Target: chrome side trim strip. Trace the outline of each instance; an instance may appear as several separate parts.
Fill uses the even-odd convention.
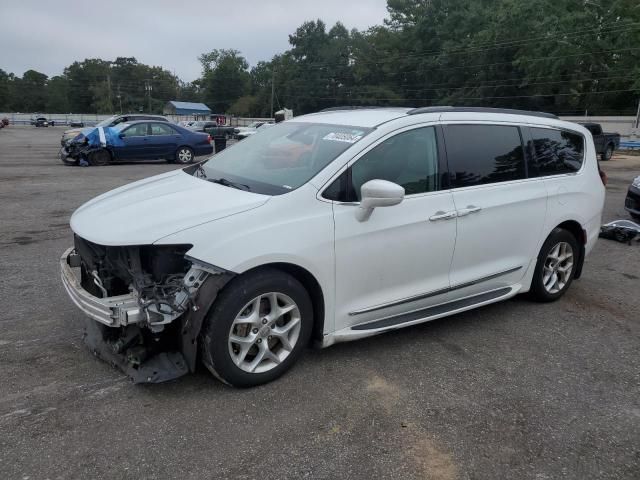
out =
[[[351,327],[351,330],[373,330],[383,328],[395,327],[407,323],[414,322],[418,320],[425,320],[431,317],[444,314],[458,310],[468,308],[489,301],[493,301],[506,296],[512,292],[513,287],[503,287],[498,289],[468,297],[406,313],[400,314],[385,318],[357,325]]]
[[[518,266],[510,269],[477,279],[472,281],[441,289],[409,297],[404,298],[386,303],[373,306],[362,309],[349,312],[349,316],[353,316],[383,309],[428,298],[471,286],[502,276],[510,274],[522,269],[522,266]]]

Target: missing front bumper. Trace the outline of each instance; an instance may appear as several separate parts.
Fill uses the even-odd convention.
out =
[[[110,327],[118,327],[140,322],[144,316],[133,293],[105,298],[99,298],[86,291],[81,285],[80,281],[74,273],[72,267],[76,261],[75,249],[72,247],[65,251],[60,260],[61,278],[64,287],[74,304],[90,318]]]
[[[232,272],[208,270],[206,278],[187,274],[196,290],[192,292],[190,309],[160,321],[163,330],[153,330],[159,325],[157,316],[153,325],[148,313],[140,307],[136,293],[103,298],[96,297],[83,288],[73,269],[80,266],[80,261],[72,247],[62,255],[60,262],[62,283],[73,303],[85,314],[84,341],[94,355],[118,368],[128,375],[134,383],[159,383],[175,379],[195,370],[199,334],[205,317],[219,292],[233,276]],[[200,278],[204,280],[196,285]]]

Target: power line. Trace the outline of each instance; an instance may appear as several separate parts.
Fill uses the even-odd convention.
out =
[[[373,60],[369,61],[363,60],[355,60],[360,64],[379,64],[388,61],[394,61],[411,58],[434,57],[442,55],[454,55],[470,53],[475,53],[493,50],[507,46],[512,45],[516,42],[520,42],[520,46],[531,43],[552,41],[562,37],[563,39],[569,36],[584,35],[594,31],[607,33],[612,32],[618,33],[628,31],[640,27],[640,22],[631,22],[622,26],[628,28],[619,28],[618,26],[602,27],[598,27],[570,32],[559,32],[551,36],[547,34],[518,41],[489,44],[494,46],[486,48],[461,48],[457,50],[435,50],[410,54],[392,56],[388,56],[383,60]],[[312,69],[315,68],[323,68],[331,66],[341,66],[345,63],[327,63],[320,62],[316,63],[305,63],[304,68]]]
[[[494,96],[468,97],[459,97],[458,100],[473,100],[496,99],[517,99],[545,97],[570,96],[578,96],[595,95],[617,93],[640,92],[640,88],[634,89],[626,89],[577,93],[566,93],[544,94],[520,95]],[[439,97],[423,98],[397,98],[391,97],[389,98],[378,98],[372,99],[378,101],[428,101],[439,100]],[[302,98],[318,100],[343,100],[343,97],[326,97],[310,96],[282,95],[286,98]],[[371,99],[354,99],[354,101],[371,101]]]

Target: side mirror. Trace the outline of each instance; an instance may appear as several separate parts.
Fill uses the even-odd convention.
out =
[[[123,133],[121,133],[117,136],[122,139],[123,138],[125,138],[125,134]]]
[[[369,181],[362,185],[361,190],[361,198],[360,207],[356,213],[356,217],[360,222],[368,220],[375,208],[393,206],[401,203],[404,198],[405,192],[404,188],[397,184],[385,180],[375,179]]]

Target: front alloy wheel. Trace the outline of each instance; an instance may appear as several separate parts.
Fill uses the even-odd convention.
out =
[[[282,363],[289,355],[299,339],[301,327],[301,318],[300,311],[296,303],[285,294],[277,292],[270,292],[258,296],[245,305],[235,318],[230,331],[228,339],[229,352],[234,363],[245,372],[254,373],[267,372]]]
[[[285,373],[295,362],[309,342],[313,324],[313,304],[305,287],[294,276],[276,269],[266,268],[240,275],[230,281],[219,294],[205,320],[200,337],[201,358],[206,367],[218,378],[230,385],[241,387],[250,387],[270,382]]]

